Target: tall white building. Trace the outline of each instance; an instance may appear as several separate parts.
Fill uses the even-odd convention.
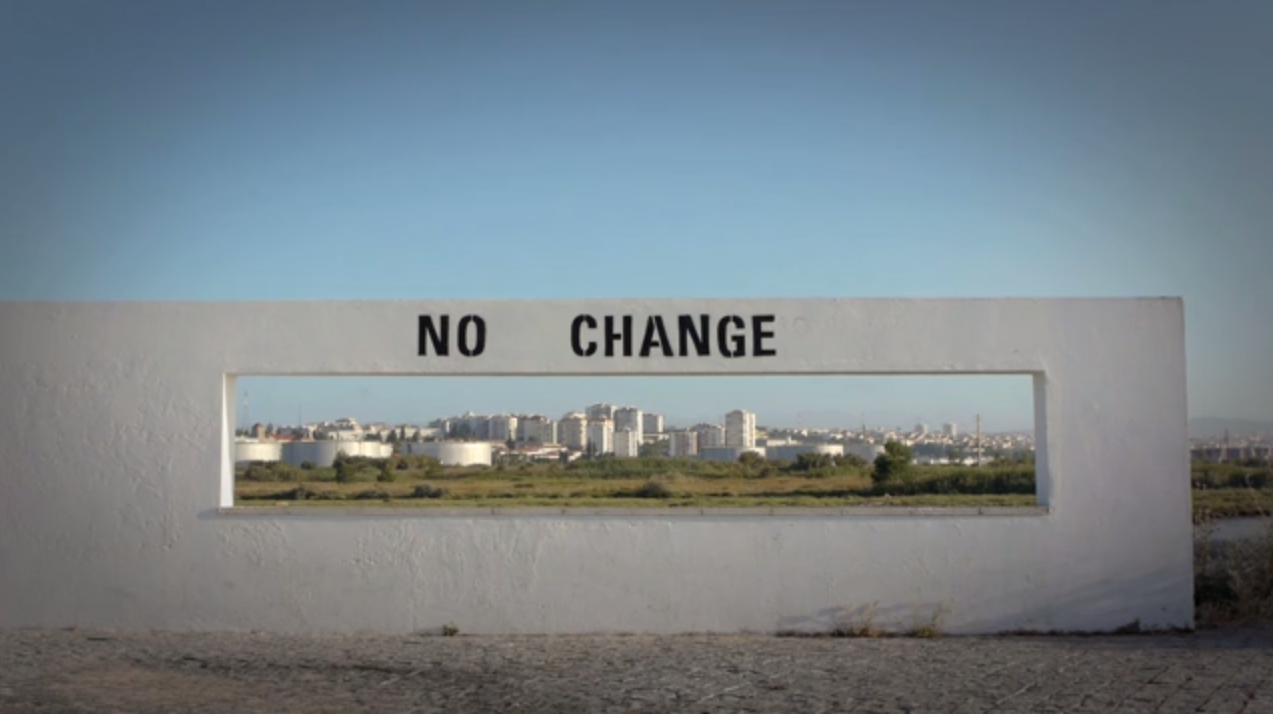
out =
[[[517,440],[521,442],[544,444],[557,444],[557,423],[546,417],[538,415],[519,418],[517,426]]]
[[[683,457],[694,456],[698,454],[698,433],[692,430],[680,430],[669,433],[669,448],[668,453],[670,457]]]
[[[490,424],[489,417],[466,412],[465,414],[452,421],[452,426],[457,429],[457,436],[479,440],[485,440],[490,438]]]
[[[725,421],[724,446],[753,449],[756,445],[756,413],[741,410],[736,410],[726,414]]]
[[[642,420],[643,434],[656,434],[663,433],[664,429],[664,417],[660,414],[646,412],[642,416]]]
[[[614,416],[614,428],[616,433],[624,430],[628,430],[636,433],[638,444],[643,440],[643,414],[640,409],[632,407],[624,407],[616,410]]]
[[[640,455],[641,440],[637,432],[628,429],[616,430],[613,435],[614,443],[614,453],[617,458],[634,458]]]
[[[725,431],[724,427],[714,424],[701,423],[692,428],[697,433],[697,447],[700,449],[710,447],[724,446]]]
[[[577,412],[572,412],[565,415],[558,424],[558,438],[560,443],[569,448],[581,451],[585,449],[587,442],[587,419],[584,414]]]
[[[617,408],[613,405],[602,403],[597,403],[586,408],[586,417],[590,420],[599,420],[604,419],[609,420],[613,420]]]
[[[943,425],[943,432],[947,437],[958,437],[958,425],[952,422],[948,422]]]
[[[929,428],[927,424],[917,423],[914,430],[916,433],[922,436],[929,434]]]
[[[492,441],[505,442],[511,439],[515,439],[517,433],[518,419],[516,416],[506,415],[494,415],[488,418],[489,431],[488,439]]]
[[[614,443],[614,425],[612,421],[607,419],[597,419],[587,421],[587,445],[586,450],[595,455],[611,454],[615,452]]]

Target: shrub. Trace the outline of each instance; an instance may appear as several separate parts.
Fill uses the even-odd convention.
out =
[[[841,469],[852,470],[859,470],[865,468],[868,462],[860,456],[850,453],[845,453],[835,457],[835,465]]]
[[[277,481],[278,478],[274,470],[267,465],[261,462],[252,462],[246,469],[243,475],[243,480],[257,482],[270,482]]]
[[[1217,626],[1230,623],[1266,625],[1273,622],[1273,526],[1257,538],[1212,543],[1212,529],[1205,524],[1196,532],[1194,544],[1195,564],[1194,597],[1199,626]]]
[[[664,499],[672,497],[673,493],[664,479],[655,477],[647,480],[644,484],[633,491],[631,495],[641,498],[657,498]]]
[[[294,488],[274,495],[275,500],[294,500],[299,501],[306,500],[313,497],[311,492],[307,489],[305,485],[301,484]]]
[[[373,488],[364,490],[357,493],[354,498],[358,500],[388,500],[391,498],[390,494],[382,489],[377,489]]]
[[[418,498],[439,499],[445,497],[448,493],[447,489],[439,487],[433,487],[428,484],[419,484],[413,490],[410,495],[411,498]]]
[[[878,484],[883,484],[909,476],[914,453],[911,448],[900,442],[890,441],[885,444],[885,453],[880,455],[875,459],[872,477],[873,481]]]
[[[1269,476],[1267,472],[1239,470],[1228,475],[1227,484],[1228,488],[1247,488],[1262,489],[1267,487],[1269,483]]]
[[[271,469],[273,472],[276,480],[283,481],[291,481],[293,482],[301,480],[301,471],[297,467],[285,462],[277,462],[272,465]]]
[[[819,453],[810,453],[806,454],[799,454],[791,469],[798,472],[808,472],[829,469],[834,463],[834,458],[831,454]]]
[[[304,460],[300,466],[300,469],[308,471],[315,469],[315,465],[312,461]]]

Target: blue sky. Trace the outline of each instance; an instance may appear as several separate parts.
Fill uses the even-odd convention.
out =
[[[1265,0],[1072,2],[924,1],[372,2],[129,2],[0,0],[0,300],[72,300],[850,296],[887,297],[1179,295],[1186,298],[1191,414],[1273,420],[1273,331],[1268,328],[1273,296],[1273,4]],[[970,386],[962,393],[935,395],[931,414],[948,408],[1006,419],[1015,402]],[[780,386],[757,386],[756,410],[787,408]],[[879,412],[892,396],[847,398]]]

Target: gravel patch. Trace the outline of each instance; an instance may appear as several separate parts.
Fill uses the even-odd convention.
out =
[[[1106,637],[950,637],[931,640],[773,637],[769,636],[533,636],[487,637],[299,636],[238,633],[150,633],[67,630],[0,630],[0,711],[13,714],[29,712],[306,712],[779,712],[1247,712],[1273,712],[1273,632],[1260,630]]]

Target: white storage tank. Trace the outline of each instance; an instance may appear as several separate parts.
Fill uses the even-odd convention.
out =
[[[786,461],[796,461],[801,454],[825,454],[833,456],[838,456],[844,453],[843,446],[838,444],[790,444],[792,445],[771,446],[766,448],[767,458],[771,460]]]
[[[278,442],[242,441],[235,441],[235,460],[236,466],[252,462],[276,462],[282,458],[282,445]]]
[[[298,466],[307,461],[321,468],[330,467],[339,453],[343,452],[348,456],[363,456],[373,458],[383,458],[392,455],[392,445],[374,441],[338,440],[316,440],[287,442],[283,449],[283,459],[289,463]]]
[[[866,444],[851,444],[844,447],[846,453],[857,455],[869,463],[873,463],[876,457],[885,453],[884,447],[880,445]]]
[[[438,460],[441,464],[449,466],[492,465],[492,445],[488,442],[435,441],[409,444],[409,453],[426,455]]]
[[[710,447],[701,448],[699,452],[699,458],[704,461],[735,462],[745,453],[751,452],[756,454],[762,458],[766,457],[766,449],[757,447],[752,448],[732,446],[714,446]]]

